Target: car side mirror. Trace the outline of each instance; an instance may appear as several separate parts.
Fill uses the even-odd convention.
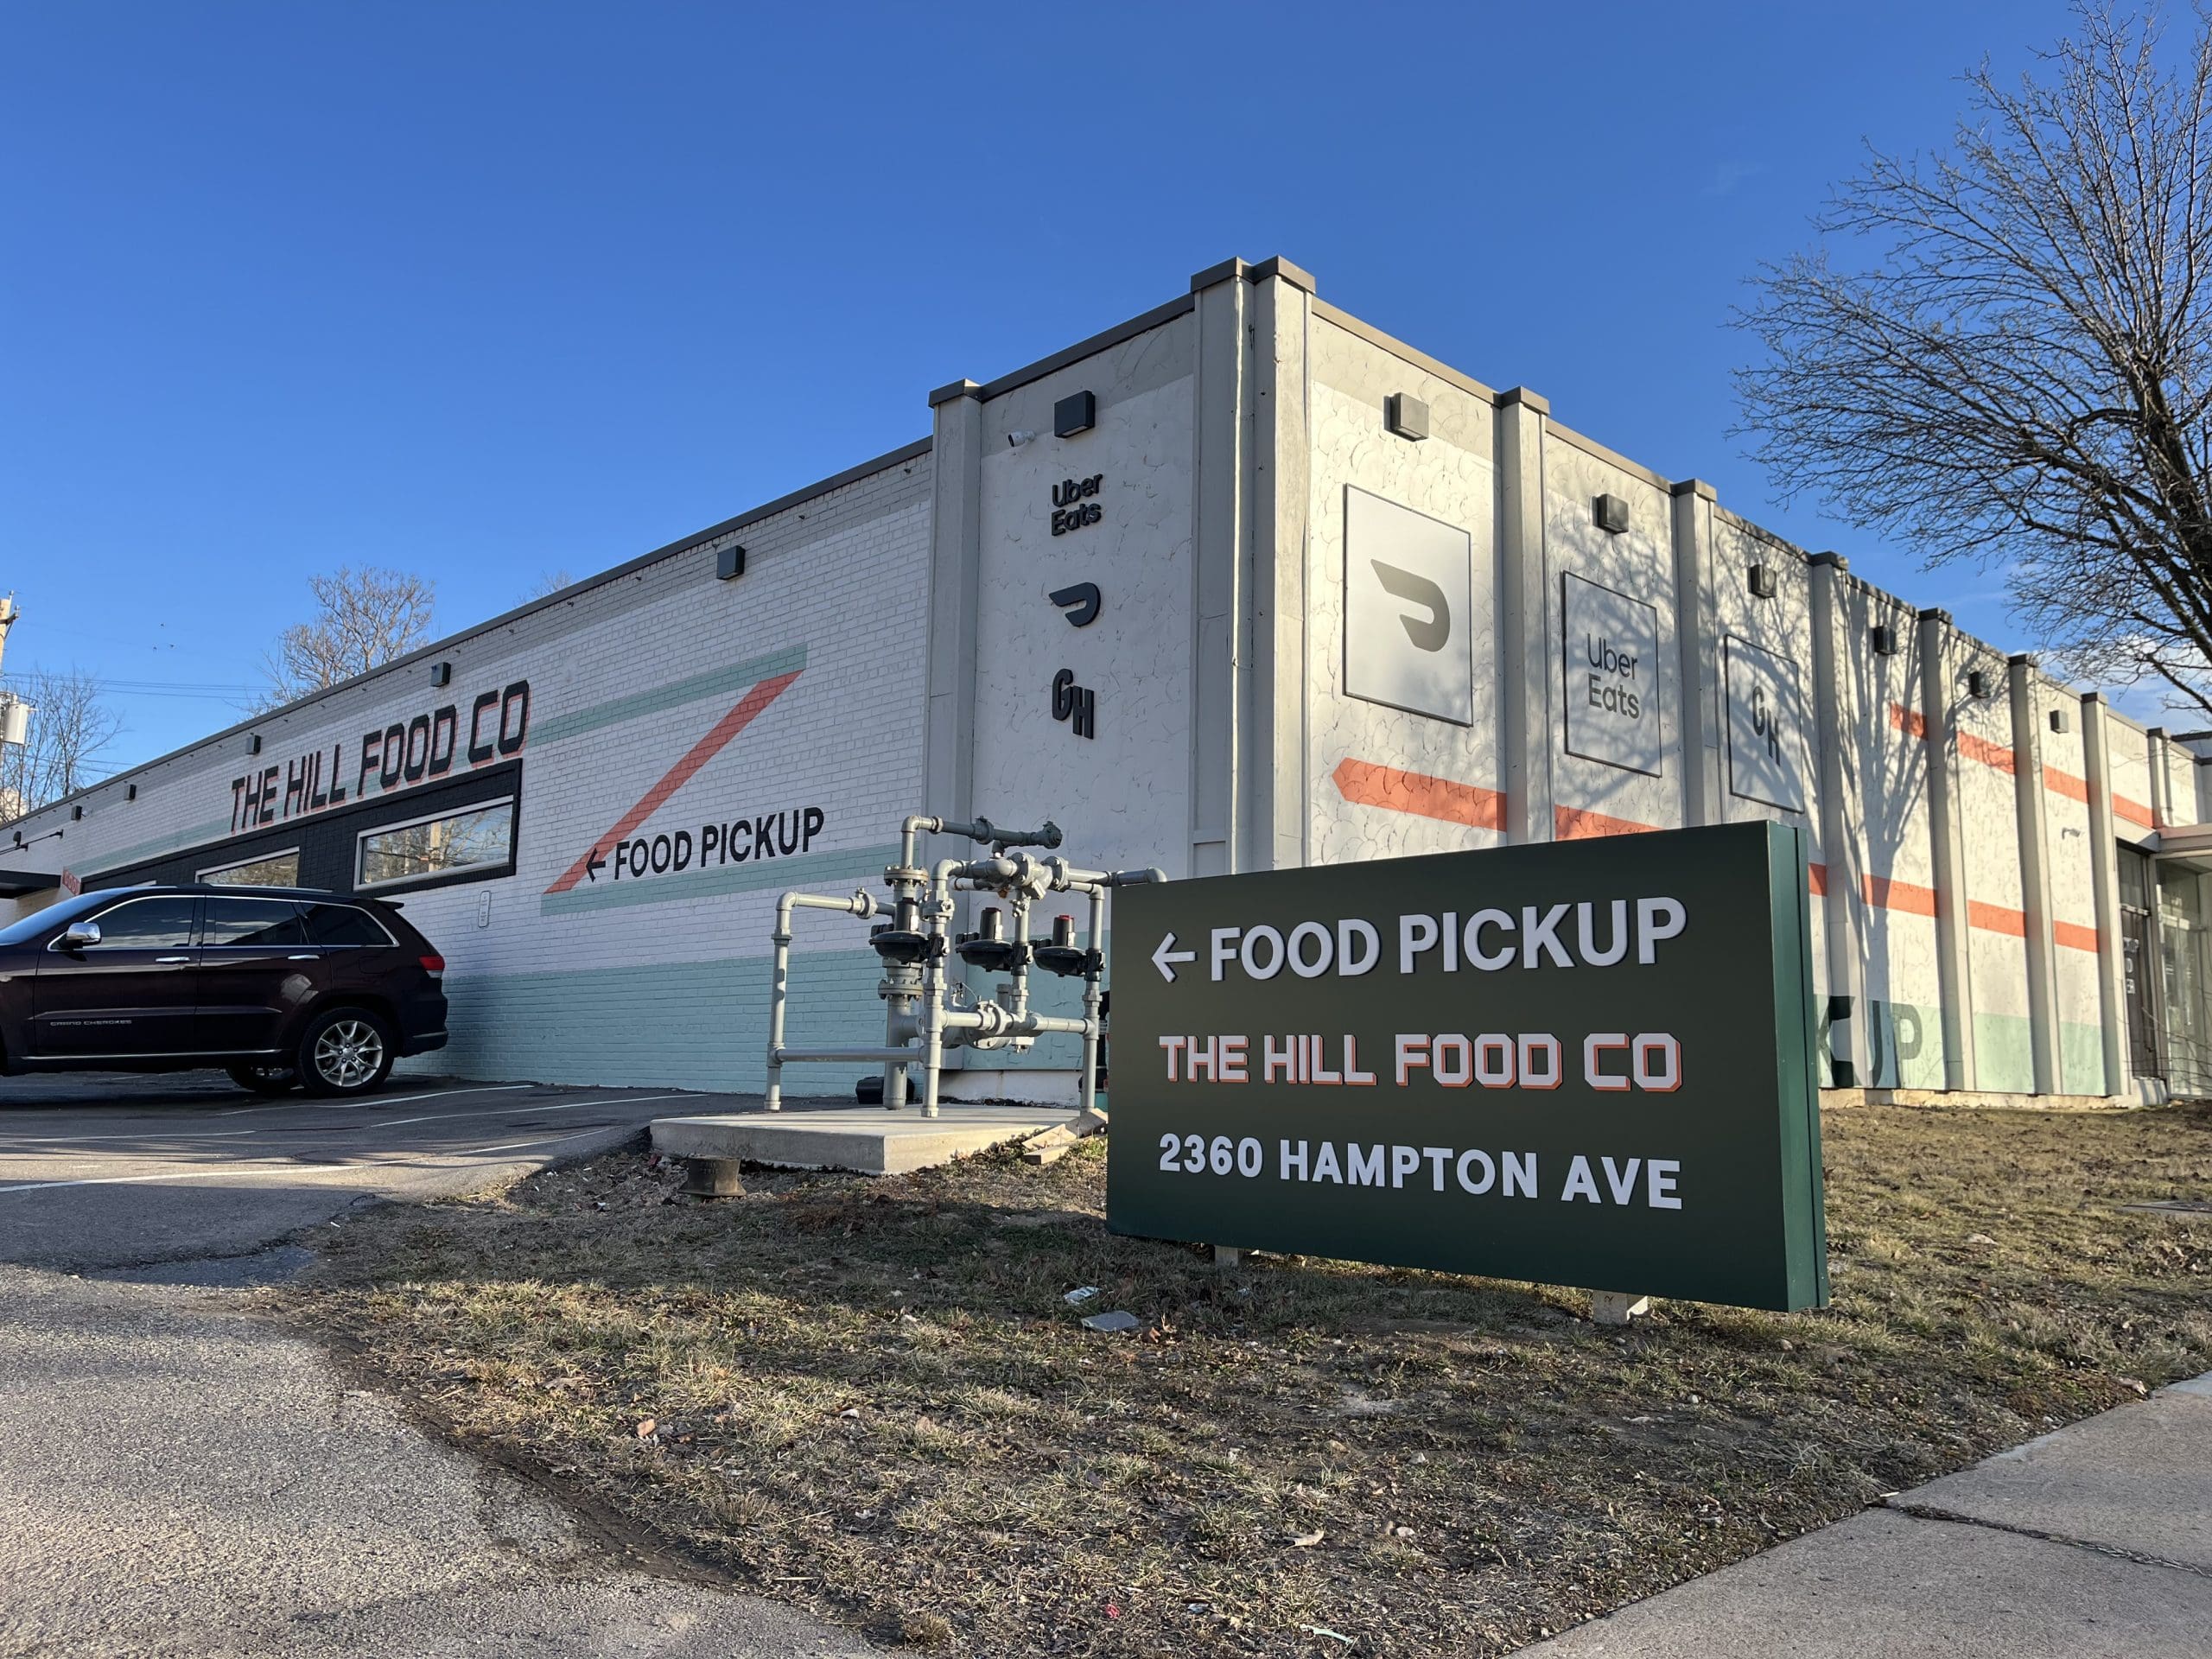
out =
[[[58,941],[64,950],[79,950],[100,944],[103,932],[96,922],[79,921],[71,924]]]

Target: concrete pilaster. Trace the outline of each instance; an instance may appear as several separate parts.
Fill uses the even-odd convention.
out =
[[[2093,898],[2097,937],[2101,1042],[2107,1094],[2122,1094],[2133,1090],[2126,1031],[2125,971],[2118,899],[2117,838],[2113,817],[2109,738],[2104,699],[2091,692],[2082,699],[2082,723],[2088,810]]]
[[[2148,729],[2146,747],[2150,774],[2151,806],[2154,829],[2162,829],[2177,821],[2168,768],[2170,758],[2170,737],[2166,728],[2152,728]]]
[[[1194,877],[1228,873],[1239,866],[1241,795],[1237,713],[1244,703],[1238,665],[1250,663],[1246,548],[1246,448],[1249,441],[1251,352],[1247,319],[1249,289],[1242,260],[1193,277],[1198,334],[1194,449],[1192,763],[1190,786],[1190,872]]]
[[[1676,628],[1681,660],[1682,765],[1685,823],[1694,827],[1723,822],[1721,756],[1725,716],[1721,705],[1721,648],[1712,569],[1713,487],[1693,479],[1672,486],[1672,518]]]
[[[2037,672],[2027,656],[2010,658],[2009,680],[2014,742],[2017,821],[2023,878],[2031,1048],[2035,1093],[2046,1094],[2056,1091],[2058,1075],[2056,995],[2047,824],[2044,809],[2042,728],[2036,693]]]
[[[1865,935],[1863,861],[1851,805],[1855,779],[1847,760],[1838,648],[1842,608],[1839,587],[1847,579],[1846,561],[1831,552],[1809,561],[1815,718],[1819,758],[1821,842],[1825,869],[1823,911],[1829,1001],[1827,1037],[1835,1086],[1870,1086],[1864,989]]]
[[[1246,587],[1251,645],[1240,804],[1243,868],[1299,868],[1306,863],[1312,782],[1306,728],[1310,652],[1306,638],[1306,588],[1309,573],[1310,454],[1306,372],[1312,279],[1274,260],[1250,270],[1248,314],[1255,343],[1250,385],[1251,417],[1247,493],[1250,531]]]
[[[1964,836],[1958,773],[1960,760],[1957,739],[1958,675],[1953,659],[1953,639],[1948,614],[1937,609],[1919,613],[1918,634],[1934,876],[1936,891],[1937,961],[1946,1090],[1972,1090],[1978,1087],[1974,1033]]]
[[[928,624],[928,707],[925,736],[925,791],[927,799],[916,809],[963,821],[973,817],[974,739],[981,534],[982,387],[963,378],[931,394],[933,420],[932,504]]]
[[[1497,461],[1501,501],[1499,554],[1502,576],[1497,631],[1500,652],[1500,698],[1507,839],[1513,843],[1549,841],[1554,834],[1551,756],[1552,626],[1544,545],[1542,455],[1548,404],[1524,386],[1501,393],[1496,409]]]

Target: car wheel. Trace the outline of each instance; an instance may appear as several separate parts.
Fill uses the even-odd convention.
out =
[[[259,1095],[281,1096],[297,1087],[300,1081],[296,1070],[289,1065],[237,1065],[226,1068],[232,1079],[242,1088]]]
[[[390,1027],[379,1014],[359,1007],[340,1007],[324,1011],[311,1020],[300,1042],[297,1075],[306,1093],[321,1097],[364,1094],[383,1084],[396,1058],[395,1041]]]

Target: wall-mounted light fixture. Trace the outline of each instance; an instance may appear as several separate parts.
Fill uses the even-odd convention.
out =
[[[1778,590],[1777,577],[1772,567],[1762,561],[1749,567],[1748,575],[1750,591],[1753,597],[1763,600],[1770,600],[1777,596]]]
[[[84,809],[81,803],[73,804],[71,816],[73,821],[81,821],[84,816]]]
[[[1386,396],[1384,414],[1387,429],[1400,437],[1416,442],[1425,440],[1429,435],[1429,410],[1426,403],[1408,394],[1395,393]]]
[[[135,802],[137,798],[138,786],[133,783],[126,786],[126,801]]]
[[[2062,709],[2052,709],[2049,714],[2050,729],[2056,734],[2063,734],[2069,731],[2069,724],[2066,711]]]
[[[1972,670],[1967,674],[1967,693],[1970,697],[1975,699],[1986,698],[1989,694],[1989,682],[1987,674],[1980,670]]]
[[[1597,526],[1610,534],[1623,533],[1630,528],[1630,507],[1624,499],[1606,493],[1596,497],[1593,503],[1593,517]]]
[[[256,755],[261,754],[263,748],[263,739],[259,734],[250,734],[247,746],[247,753]]]
[[[717,556],[717,579],[726,581],[743,575],[746,569],[746,550],[741,544],[731,543],[719,550]]]
[[[1871,630],[1872,649],[1876,656],[1887,657],[1895,655],[1897,651],[1897,639],[1894,627],[1886,624],[1876,624]]]
[[[450,662],[442,661],[432,665],[430,677],[434,687],[444,687],[450,684],[452,677],[452,665]]]
[[[1095,428],[1096,415],[1096,398],[1093,391],[1084,390],[1057,401],[1054,407],[1054,435],[1059,438],[1071,437]]]

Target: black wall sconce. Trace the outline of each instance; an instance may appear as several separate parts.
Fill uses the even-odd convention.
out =
[[[450,684],[452,677],[452,666],[450,663],[442,661],[433,664],[430,676],[433,687],[444,687]]]
[[[1897,644],[1895,630],[1890,624],[1877,624],[1871,630],[1872,649],[1876,656],[1889,657],[1896,654]]]
[[[2064,734],[2070,728],[2066,712],[2061,709],[2052,709],[2049,714],[2050,729],[2056,734]]]
[[[1095,393],[1086,389],[1058,401],[1054,407],[1054,435],[1059,438],[1069,438],[1093,429],[1096,424],[1096,409]]]
[[[1968,696],[1974,699],[1984,699],[1989,695],[1989,677],[1981,670],[1970,671],[1967,677]]]
[[[126,801],[135,802],[137,798],[138,789],[137,785],[134,783],[127,785],[126,795]]]
[[[249,754],[257,755],[263,752],[263,740],[259,734],[250,734],[246,749]]]
[[[1596,497],[1593,505],[1594,520],[1598,527],[1610,534],[1618,534],[1628,531],[1630,523],[1629,505],[1622,498],[1605,493]]]
[[[1386,429],[1396,435],[1413,442],[1424,441],[1429,435],[1429,409],[1426,403],[1408,394],[1395,393],[1386,396],[1384,410]]]
[[[746,549],[741,544],[732,543],[719,550],[717,556],[717,580],[728,581],[742,575],[746,569]]]
[[[81,821],[84,816],[84,808],[81,803],[72,804],[71,816],[73,821]]]
[[[1763,600],[1772,600],[1778,594],[1778,582],[1773,568],[1763,562],[1751,565],[1748,571],[1749,588],[1752,597]]]

